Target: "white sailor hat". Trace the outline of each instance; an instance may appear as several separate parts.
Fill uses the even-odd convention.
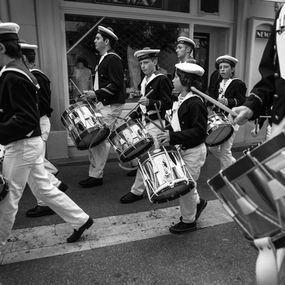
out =
[[[118,38],[111,27],[107,27],[107,28],[103,26],[98,26],[98,33],[99,33],[104,35],[110,39],[116,40],[117,42]]]
[[[138,58],[139,61],[149,58],[152,58],[157,57],[157,56],[160,51],[159,49],[150,49],[149,47],[145,47],[144,49],[136,51],[134,54],[134,56]]]
[[[35,50],[39,47],[38,46],[33,44],[29,44],[25,41],[23,40],[19,40],[19,44],[22,50],[24,49]]]
[[[205,71],[202,67],[194,63],[186,62],[182,62],[184,63],[179,63],[175,64],[176,69],[177,69],[185,73],[190,74],[194,74],[199,76],[203,76],[203,75]]]
[[[222,55],[224,56],[219,56],[216,60],[216,62],[218,65],[223,62],[228,63],[232,66],[234,67],[238,62],[238,58],[237,60],[236,58],[229,55]]]
[[[0,41],[14,40],[18,40],[18,33],[20,29],[19,25],[15,23],[11,22],[7,22],[3,23],[0,23]]]
[[[177,41],[178,45],[179,43],[181,44],[185,44],[191,46],[195,48],[196,46],[195,42],[191,39],[187,37],[183,36],[179,36],[181,37],[178,37]]]

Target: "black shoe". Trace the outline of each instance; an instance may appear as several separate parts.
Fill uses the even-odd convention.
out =
[[[202,212],[205,208],[207,205],[207,201],[203,199],[200,199],[200,201],[197,205],[196,207],[197,209],[195,219],[195,221],[197,221]]]
[[[143,195],[136,195],[131,192],[128,192],[128,193],[121,197],[120,202],[123,203],[132,203],[137,201],[143,199]]]
[[[88,179],[80,181],[79,184],[84,188],[88,188],[98,186],[103,184],[103,178],[99,178],[89,177]]]
[[[55,213],[52,209],[47,206],[40,206],[38,205],[31,209],[30,209],[26,212],[26,216],[29,217],[39,217],[51,215],[55,214]]]
[[[126,175],[129,177],[131,177],[136,176],[137,170],[136,168],[135,170],[133,170],[129,171]]]
[[[68,186],[64,183],[62,181],[58,187],[59,190],[63,192],[66,192],[68,190]]]
[[[70,243],[72,243],[78,241],[82,235],[84,231],[91,227],[92,223],[93,225],[93,220],[90,216],[89,218],[85,224],[81,226],[78,230],[74,230],[73,234],[67,238],[67,242]]]
[[[182,221],[180,221],[180,222],[170,227],[169,230],[172,233],[177,234],[181,234],[186,232],[195,231],[197,229],[196,222],[190,223],[185,223]]]

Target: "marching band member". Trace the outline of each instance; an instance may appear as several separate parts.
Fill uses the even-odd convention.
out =
[[[185,62],[188,60],[194,60],[192,54],[196,46],[195,42],[191,39],[185,36],[179,36],[177,40],[176,52],[179,62]]]
[[[137,111],[130,115],[131,119],[141,118],[147,132],[156,140],[156,136],[162,131],[145,118],[147,117],[156,124],[160,126],[159,116],[164,119],[166,110],[171,108],[172,104],[171,94],[172,90],[171,82],[166,75],[164,75],[156,71],[159,49],[155,49],[145,48],[145,49],[137,51],[134,54],[139,60],[142,71],[145,75],[141,83],[141,92],[142,96],[139,101],[140,105]],[[143,178],[139,169],[136,174],[135,181],[131,188],[131,191],[124,195],[120,200],[121,203],[131,203],[139,200],[143,198],[143,193],[145,189]],[[159,114],[157,113],[157,109],[159,110]]]
[[[75,242],[80,238],[84,231],[90,227],[93,223],[93,219],[86,214],[83,210],[61,191],[57,187],[53,186],[49,180],[47,171],[44,166],[44,158],[45,144],[41,137],[41,132],[40,128],[37,92],[39,87],[35,78],[24,64],[21,57],[21,49],[18,43],[18,32],[20,28],[16,23],[0,23],[0,63],[3,67],[0,74],[0,143],[5,145],[5,156],[3,162],[3,174],[9,187],[9,191],[5,198],[0,202],[0,248],[4,246],[11,232],[18,209],[18,204],[28,180],[32,179],[36,187],[31,188],[37,198],[41,200],[67,222],[71,224],[75,229],[72,235],[67,238],[67,242]]]
[[[234,78],[235,67],[238,62],[237,59],[229,55],[224,55],[216,58],[216,64],[218,65],[221,78],[221,80],[218,80],[216,86],[214,93],[209,95],[213,95],[215,99],[229,108],[239,106],[245,101],[246,86],[244,82],[237,78]],[[235,124],[233,134],[227,140],[218,146],[210,147],[209,148],[213,155],[220,160],[220,165],[221,169],[227,168],[237,160],[233,157],[231,149],[236,135],[239,127]],[[224,112],[218,108],[214,108],[214,111]]]
[[[111,131],[114,129],[117,121],[117,117],[121,115],[125,101],[124,75],[122,61],[121,57],[113,50],[118,38],[110,27],[99,26],[94,42],[96,50],[100,53],[101,57],[95,71],[95,75],[94,90],[89,90],[84,92],[83,99],[98,101],[97,107],[101,112],[104,118],[105,123],[107,124]],[[110,144],[107,139],[102,142],[91,149],[89,172],[89,177],[86,179],[79,182],[82,187],[86,188],[98,186],[103,184],[103,174],[106,162],[107,161],[110,149]]]
[[[285,44],[285,39],[284,24],[282,27],[281,23],[284,23],[285,11],[285,5],[284,5],[277,14],[274,25],[272,26],[272,30],[261,59],[259,67],[259,71],[261,75],[261,79],[252,89],[243,106],[233,108],[233,111],[239,114],[234,119],[234,123],[243,124],[249,120],[253,120],[266,113],[266,109],[271,109],[270,113],[271,117],[270,119],[271,125],[271,137],[275,136],[285,129],[285,58],[284,54]]]
[[[196,184],[199,177],[201,168],[205,164],[207,150],[206,149],[205,141],[207,133],[207,108],[203,100],[199,95],[193,94],[190,90],[191,86],[201,89],[201,77],[204,73],[204,69],[199,65],[192,63],[185,62],[176,64],[176,72],[173,80],[174,90],[179,94],[178,101],[173,104],[172,112],[172,116],[170,120],[171,124],[173,130],[162,133],[158,135],[158,141],[163,144],[177,145],[181,145],[181,155]],[[196,187],[188,193],[179,198],[181,215],[180,222],[170,227],[170,232],[177,234],[196,230],[196,222],[202,211],[206,208],[207,203],[204,199],[200,199]]]
[[[39,98],[40,126],[41,130],[41,137],[46,144],[50,131],[50,117],[53,110],[50,105],[51,103],[51,98],[50,81],[48,77],[40,70],[35,68],[35,61],[36,55],[35,51],[38,47],[35,45],[28,44],[24,41],[20,41],[20,45],[23,57],[25,63],[37,80],[40,87],[38,92]],[[60,190],[64,192],[67,190],[68,186],[62,182],[54,175],[58,172],[57,168],[53,165],[44,157],[44,163],[45,167],[48,171],[48,175],[51,182],[56,187]],[[43,216],[50,215],[54,214],[54,211],[44,204],[43,201],[37,199],[37,205],[26,212],[26,217],[38,217]],[[29,187],[35,187],[35,184],[31,184],[29,180]],[[43,156],[45,153],[43,151]]]

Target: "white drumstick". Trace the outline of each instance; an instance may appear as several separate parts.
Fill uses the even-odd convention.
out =
[[[223,104],[218,101],[214,99],[208,95],[200,91],[194,87],[191,87],[191,90],[204,98],[220,108],[221,109],[225,111],[231,115],[235,117],[237,116],[237,113],[236,113],[232,110]]]

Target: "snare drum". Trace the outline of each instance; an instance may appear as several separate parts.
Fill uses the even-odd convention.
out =
[[[284,236],[285,208],[285,135],[282,133],[277,136],[248,152],[236,162],[232,165],[220,172],[208,181],[209,186],[220,200],[227,211],[238,224],[249,239],[255,240],[260,238],[269,237],[275,242]]]
[[[142,124],[137,120],[130,120],[120,126],[111,133],[109,137],[109,141],[119,155],[120,161],[125,162],[132,160],[140,155],[146,151],[152,146],[154,142],[152,137],[146,131]]]
[[[231,134],[232,136],[234,130],[232,125],[224,113],[217,113],[213,112],[209,115],[207,125],[207,133],[208,135],[206,139],[206,144],[209,146],[216,146],[221,144],[231,137]]]
[[[172,147],[161,147],[150,151],[149,151],[139,159],[139,168],[142,174],[149,200],[153,203],[163,203],[177,198],[187,193],[195,187],[195,183],[191,175],[187,169],[185,163],[176,148]]]
[[[61,121],[69,133],[71,138],[76,146],[80,150],[84,150],[94,146],[105,140],[108,136],[110,132],[109,128],[104,124],[103,118],[101,113],[96,109],[95,105],[87,101],[81,101],[72,105],[67,109],[64,112],[61,117]]]

